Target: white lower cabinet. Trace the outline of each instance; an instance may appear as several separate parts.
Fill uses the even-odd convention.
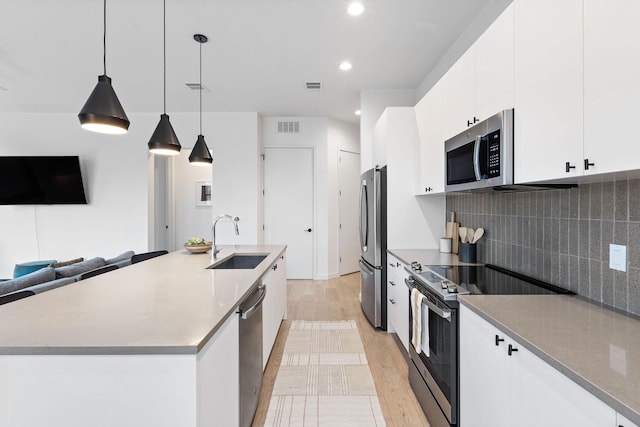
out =
[[[262,279],[262,284],[266,286],[267,291],[263,305],[263,369],[265,368],[279,330],[282,320],[286,318],[287,304],[286,263],[285,253],[284,253],[265,275]]]
[[[619,427],[638,427],[638,425],[632,422],[622,415],[618,413],[617,415],[616,426]]]
[[[392,255],[388,253],[387,282],[387,310],[388,332],[396,332],[405,349],[408,353],[409,337],[409,291],[404,280],[409,275],[404,269],[405,265]]]
[[[476,314],[464,305],[460,305],[460,427],[506,426],[585,427],[616,426],[616,414],[614,410]]]
[[[233,426],[239,424],[239,315],[232,314],[214,336],[197,355],[197,427],[202,427],[218,425]]]

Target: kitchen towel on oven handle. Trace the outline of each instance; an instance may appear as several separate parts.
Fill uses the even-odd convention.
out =
[[[425,296],[415,288],[412,288],[410,302],[411,300],[412,322],[413,320],[411,342],[417,353],[424,352],[427,357],[429,357],[428,332],[428,307],[422,303],[425,298]]]

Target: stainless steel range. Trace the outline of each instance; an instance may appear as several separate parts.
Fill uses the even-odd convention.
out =
[[[412,263],[411,268],[406,268],[411,274],[406,280],[407,286],[412,290],[411,305],[409,320],[409,335],[413,338],[409,350],[411,361],[409,365],[409,381],[432,427],[446,427],[457,426],[459,414],[459,354],[458,295],[517,294],[571,294],[567,290],[493,265],[461,266],[429,266]],[[413,345],[418,342],[418,349]]]

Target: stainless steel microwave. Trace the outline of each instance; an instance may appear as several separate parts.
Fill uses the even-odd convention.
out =
[[[497,186],[507,186],[513,184],[513,109],[508,109],[488,118],[450,139],[445,141],[445,191],[463,191],[479,189],[486,189]]]

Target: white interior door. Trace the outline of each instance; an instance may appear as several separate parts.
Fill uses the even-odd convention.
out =
[[[360,154],[344,151],[339,151],[339,157],[338,176],[339,196],[339,274],[343,275],[359,271],[359,266],[360,252],[358,230],[359,200],[360,178]]]
[[[313,185],[314,169],[313,148],[266,148],[264,166],[264,244],[287,244],[287,278],[294,279],[313,279],[314,218],[313,211],[314,189]]]

